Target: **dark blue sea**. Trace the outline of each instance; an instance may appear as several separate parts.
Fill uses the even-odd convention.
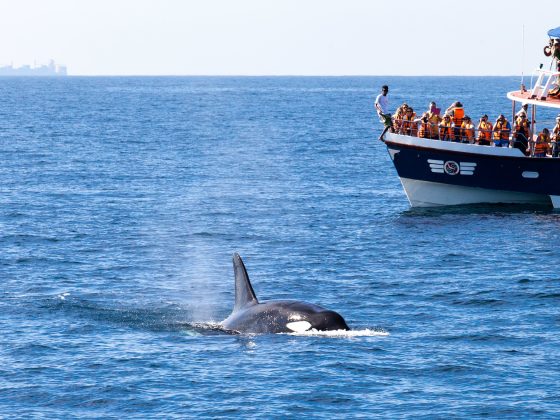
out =
[[[392,109],[405,101],[421,114],[434,99],[442,109],[459,99],[473,118],[512,113],[505,92],[519,88],[519,77],[278,77],[138,77],[72,77],[64,78],[0,78],[0,418],[390,418],[559,418],[560,410],[560,214],[547,207],[507,206],[470,206],[411,210],[384,145],[377,140],[381,129],[372,105],[381,85],[389,83]],[[231,258],[234,251],[241,253],[259,299],[297,299],[319,304],[342,314],[354,332],[335,335],[232,335],[215,328],[232,310],[234,294]]]

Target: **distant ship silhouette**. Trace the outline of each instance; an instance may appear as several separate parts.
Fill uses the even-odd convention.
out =
[[[55,60],[50,60],[47,65],[36,66],[32,67],[29,65],[25,65],[16,68],[12,65],[6,66],[0,66],[0,76],[67,76],[67,70],[66,66],[58,65],[53,61]]]

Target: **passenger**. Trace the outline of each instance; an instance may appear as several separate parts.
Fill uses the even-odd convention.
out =
[[[551,139],[551,147],[552,151],[551,152],[553,157],[559,157],[560,153],[560,113],[556,118],[556,124],[554,128],[553,129]]]
[[[542,132],[538,135],[535,142],[534,157],[545,157],[550,147],[550,134],[548,129],[544,128]]]
[[[525,114],[521,113],[516,119],[512,135],[513,147],[519,149],[526,155],[529,151],[529,139],[530,135],[529,124]]]
[[[407,103],[404,103],[398,108],[393,116],[393,126],[394,132],[398,133],[399,134],[403,134],[402,132],[403,118],[405,112],[408,107]]]
[[[491,143],[493,127],[492,122],[488,121],[488,117],[486,114],[481,117],[477,128],[478,130],[477,144],[489,146]]]
[[[461,141],[465,143],[468,143],[473,144],[474,142],[474,138],[475,128],[469,116],[465,116],[461,125]]]
[[[493,135],[494,141],[494,145],[497,147],[509,147],[509,136],[511,129],[511,125],[504,116],[505,115],[500,114],[494,125],[494,131]]]
[[[429,106],[429,110],[427,113],[428,119],[431,127],[431,139],[438,139],[438,129],[439,123],[443,120],[440,116],[440,109],[437,107],[435,102],[431,102]]]
[[[417,122],[417,118],[416,114],[410,106],[405,111],[405,112],[402,118],[403,119],[402,128],[403,134],[411,136],[416,136],[418,131]]]
[[[527,103],[523,103],[521,108],[515,115],[516,118],[522,116],[523,114],[525,118],[528,119],[528,115],[527,112],[528,108],[528,104]]]
[[[465,114],[463,106],[460,101],[455,101],[445,112],[445,114],[449,114],[451,117],[455,127],[455,136],[458,140],[460,137],[460,128]]]
[[[428,112],[425,112],[422,116],[419,121],[419,126],[418,137],[421,138],[426,138],[430,139],[433,138],[432,134],[431,125],[428,116]]]
[[[382,93],[377,96],[375,102],[375,107],[380,120],[385,126],[384,130],[379,138],[381,141],[385,133],[390,129],[392,133],[392,124],[391,117],[389,109],[389,101],[387,96],[389,89],[387,85],[382,85]]]
[[[560,40],[558,39],[553,40],[555,41],[551,41],[551,54],[553,57],[553,63],[555,63],[556,71],[560,73]],[[560,98],[560,74],[557,75],[556,82],[556,87],[548,92],[548,96],[556,98]]]
[[[439,136],[440,140],[445,141],[455,141],[454,129],[454,125],[452,121],[450,116],[446,114],[443,119],[439,125]]]
[[[439,116],[441,112],[440,107],[439,109],[434,101],[433,101],[429,103],[429,108],[428,112],[431,113],[435,114]]]

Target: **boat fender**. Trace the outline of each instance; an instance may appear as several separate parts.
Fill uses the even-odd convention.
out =
[[[544,47],[543,51],[545,56],[550,57],[552,54],[551,47],[548,45]]]

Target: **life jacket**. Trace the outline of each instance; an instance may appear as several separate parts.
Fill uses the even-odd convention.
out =
[[[478,140],[483,140],[490,141],[492,137],[492,133],[493,127],[491,122],[487,121],[481,121],[479,124],[478,129],[479,131],[478,136]]]
[[[470,122],[466,122],[466,121],[461,124],[461,135],[463,139],[472,140],[474,140],[474,125]]]
[[[449,140],[454,140],[454,134],[453,125],[450,119],[447,123],[444,119],[440,124],[439,127],[440,127],[439,132],[440,139],[443,140],[447,138]]]
[[[428,119],[430,126],[430,137],[432,138],[437,137],[438,129],[439,122],[441,121],[441,117],[438,114],[430,112],[428,114]]]
[[[416,136],[417,132],[417,123],[413,123],[416,118],[416,113],[413,112],[410,116],[406,115],[405,113],[402,119],[403,120],[402,127],[402,133],[407,135]]]
[[[429,121],[425,121],[427,122],[422,121],[419,126],[418,137],[423,138],[431,138],[431,125]]]
[[[522,133],[527,139],[529,136],[529,125],[526,119],[518,118],[517,117],[516,123],[514,129],[516,134]]]
[[[535,145],[534,153],[537,154],[545,154],[548,150],[548,139],[546,135],[542,133],[540,133],[537,138]]]
[[[465,115],[464,110],[462,107],[457,107],[459,108],[454,108],[453,113],[452,119],[456,127],[460,127],[461,126],[464,115]]]
[[[399,109],[393,116],[393,127],[396,133],[401,133],[401,131],[403,120],[403,116]]]
[[[509,140],[509,131],[510,131],[507,127],[507,120],[502,121],[504,122],[498,121],[496,124],[494,128],[494,140]]]

